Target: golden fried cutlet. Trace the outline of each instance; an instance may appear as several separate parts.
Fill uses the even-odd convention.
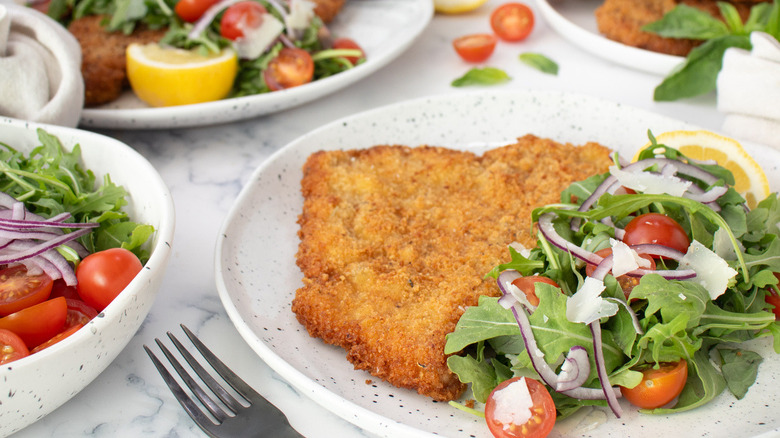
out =
[[[116,100],[129,85],[126,73],[126,47],[135,42],[143,44],[159,41],[165,35],[166,30],[154,30],[139,28],[129,35],[119,32],[108,32],[101,23],[107,18],[103,16],[93,15],[74,20],[67,29],[76,37],[82,49],[82,73],[85,84],[85,106],[93,106],[102,104]]]
[[[572,182],[606,170],[610,162],[607,149],[595,143],[577,147],[527,135],[514,144],[488,151],[480,157],[470,152],[434,147],[379,146],[361,150],[318,152],[309,157],[303,168],[302,192],[305,204],[298,221],[300,242],[296,260],[304,276],[304,286],[297,291],[291,308],[310,335],[344,348],[354,366],[399,387],[412,389],[440,401],[456,399],[466,387],[447,368],[444,350],[446,334],[452,331],[466,306],[476,305],[479,295],[498,295],[495,283],[482,277],[494,266],[507,258],[507,245],[516,241],[532,247],[536,240],[531,231],[531,212],[536,206],[559,201],[559,192]]]
[[[661,19],[664,15],[681,3],[700,9],[722,20],[716,0],[605,0],[603,4],[597,8],[595,14],[599,32],[608,38],[631,46],[662,53],[680,56],[685,56],[702,41],[686,39],[665,38],[653,33],[641,30],[643,26]],[[731,2],[745,21],[752,5],[766,0],[738,0]]]

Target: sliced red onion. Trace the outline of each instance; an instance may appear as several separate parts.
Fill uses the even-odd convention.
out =
[[[499,304],[508,309],[517,303],[521,304],[532,313],[536,308],[536,306],[532,305],[524,294],[516,294],[511,291],[513,287],[512,282],[522,276],[518,271],[510,269],[501,272],[497,279],[497,283],[502,293],[502,297],[499,298]]]
[[[586,381],[590,373],[590,364],[587,351],[583,346],[574,346],[569,351],[558,376],[559,379],[554,390],[561,392],[575,389],[581,387]]]
[[[84,228],[70,233],[61,235],[47,241],[40,243],[34,243],[22,245],[22,242],[17,241],[10,244],[0,251],[0,264],[6,264],[18,262],[27,258],[39,255],[46,251],[54,248],[70,240],[75,239],[89,233],[92,229]]]
[[[690,199],[706,204],[711,204],[722,196],[727,192],[728,188],[725,186],[715,186],[701,194],[686,192],[683,196],[686,198]]]
[[[193,25],[193,27],[188,34],[188,39],[197,39],[200,35],[210,24],[222,10],[242,0],[222,0],[207,9],[204,13]]]
[[[617,418],[620,418],[622,414],[622,409],[617,399],[615,392],[619,388],[613,388],[609,382],[608,374],[604,363],[603,348],[600,323],[597,321],[589,324],[593,336],[594,356],[594,361],[596,366],[597,372],[603,391],[605,397],[609,406]]]

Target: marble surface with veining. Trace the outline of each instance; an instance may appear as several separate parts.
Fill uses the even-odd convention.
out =
[[[320,126],[346,116],[396,102],[424,96],[475,91],[450,87],[450,82],[471,67],[456,56],[450,42],[463,34],[489,31],[489,12],[503,2],[492,0],[476,11],[465,15],[437,15],[411,48],[383,69],[341,91],[302,106],[259,118],[198,128],[145,131],[98,130],[129,145],[148,159],[157,169],[173,195],[176,212],[176,227],[171,260],[152,310],[136,335],[113,363],[86,388],[54,412],[12,436],[16,438],[89,436],[94,437],[192,437],[204,435],[183,411],[157,373],[142,347],[171,331],[182,338],[180,323],[186,324],[232,368],[259,391],[288,414],[293,425],[306,437],[336,437],[351,438],[375,436],[330,413],[301,394],[269,368],[242,339],[222,306],[215,289],[214,256],[216,235],[236,197],[257,166],[287,143]],[[487,64],[504,69],[513,78],[509,83],[491,88],[557,90],[581,93],[656,112],[712,130],[718,130],[724,117],[716,111],[714,95],[671,103],[653,102],[653,90],[662,77],[618,65],[581,51],[551,29],[539,14],[533,34],[523,43],[501,43]],[[561,66],[557,76],[543,74],[518,62],[517,55],[525,51],[543,53]]]

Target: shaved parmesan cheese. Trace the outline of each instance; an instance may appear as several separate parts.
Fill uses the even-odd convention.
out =
[[[604,299],[600,296],[605,287],[604,282],[592,277],[587,277],[584,282],[582,287],[573,295],[567,298],[567,304],[566,315],[568,320],[572,322],[580,322],[588,324],[601,318],[616,315],[619,306],[615,303]]]
[[[240,58],[245,59],[253,59],[258,57],[265,52],[268,48],[284,30],[284,25],[276,17],[266,12],[262,17],[262,24],[256,28],[242,28],[244,36],[239,38],[234,41],[235,48]]]
[[[512,283],[508,283],[506,286],[507,290],[516,301],[520,303],[527,308],[532,312],[536,309],[536,306],[531,304],[528,299],[525,293]]]
[[[615,239],[609,239],[612,246],[613,261],[612,272],[613,276],[617,277],[640,268],[650,268],[650,261],[644,258],[640,257],[638,253],[623,242]]]
[[[628,172],[620,169],[614,165],[609,168],[610,173],[617,178],[620,184],[625,187],[647,194],[667,194],[680,197],[688,190],[692,183],[691,181],[684,180],[675,176],[641,171],[642,172]]]
[[[527,258],[530,257],[531,252],[530,249],[525,247],[522,243],[518,242],[513,242],[509,244],[509,246],[522,256]]]
[[[680,269],[691,269],[695,271],[697,275],[689,280],[697,283],[701,285],[706,289],[713,300],[723,294],[728,286],[730,280],[737,275],[737,271],[731,268],[726,261],[711,250],[699,242],[695,240],[690,244],[687,252],[679,262]]]
[[[287,27],[294,30],[304,30],[309,26],[315,14],[314,10],[316,6],[314,3],[308,0],[290,0],[290,12],[286,19]]]
[[[736,251],[728,234],[728,233],[725,229],[720,228],[714,233],[713,248],[716,254],[726,260],[737,260]],[[744,247],[740,241],[737,242],[741,251],[744,251]]]
[[[494,419],[504,425],[506,430],[513,425],[521,426],[529,421],[532,416],[531,408],[533,407],[533,401],[524,377],[511,383],[505,387],[493,393],[493,397],[495,403]]]

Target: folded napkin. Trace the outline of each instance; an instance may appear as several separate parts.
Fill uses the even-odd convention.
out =
[[[84,101],[84,85],[81,73],[81,51],[77,40],[63,27],[45,14],[30,8],[0,0],[0,115],[38,122],[74,127],[78,124]]]
[[[751,51],[734,48],[727,49],[724,55],[722,67],[717,80],[717,108],[726,115],[723,126],[725,133],[780,149],[780,42],[765,32],[753,32],[750,38],[752,46]]]

